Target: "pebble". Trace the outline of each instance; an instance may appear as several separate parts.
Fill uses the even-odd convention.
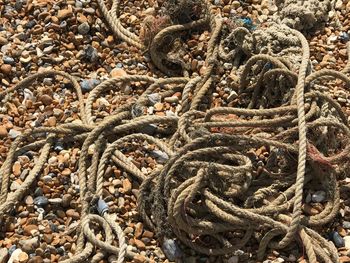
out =
[[[167,97],[163,100],[166,102],[171,103],[178,103],[179,102],[179,98],[175,96],[170,96],[172,97]]]
[[[73,11],[71,7],[70,8],[64,9],[58,11],[57,18],[60,20],[62,20],[69,17],[73,15]]]
[[[9,258],[9,254],[7,249],[5,248],[0,248],[0,263],[7,263],[7,262]]]
[[[151,93],[153,94],[149,94],[148,97],[149,100],[152,105],[153,105],[160,102],[161,101],[161,97],[160,94],[156,93]]]
[[[136,245],[138,249],[143,250],[147,249],[146,248],[145,244],[140,240],[136,239],[134,239],[135,245]]]
[[[123,182],[123,193],[130,193],[132,189],[132,185],[129,179],[124,179]]]
[[[86,34],[90,31],[90,24],[89,26],[88,22],[85,22],[83,23],[78,26],[78,30],[79,34],[85,35]]]
[[[135,255],[133,259],[133,262],[138,263],[142,263],[146,262],[146,260],[145,256],[144,256],[140,254],[136,255]]]
[[[127,73],[121,68],[114,68],[110,73],[111,77],[113,78],[117,78],[122,77],[127,75]]]
[[[13,173],[15,176],[19,176],[21,173],[21,165],[19,161],[16,161],[13,166],[12,169]]]
[[[40,244],[39,242],[39,238],[37,237],[32,237],[34,238],[24,240],[20,240],[19,242],[19,246],[20,246],[22,250],[28,253],[32,253],[34,252],[36,248],[38,248]]]
[[[169,157],[166,153],[159,150],[154,150],[153,149],[152,154],[157,160],[157,162],[161,163],[165,163],[169,158]]]
[[[8,261],[7,263],[15,263],[16,261],[19,262],[21,252],[22,253],[24,252],[20,249],[16,249],[11,255],[11,256]]]
[[[15,139],[16,138],[20,135],[21,135],[21,132],[13,129],[10,129],[9,133],[8,134],[11,139]]]
[[[27,236],[35,235],[38,231],[38,226],[36,225],[26,225],[25,227],[24,225],[23,231],[24,229],[24,234]]]
[[[134,234],[135,238],[140,238],[142,234],[143,230],[143,224],[140,222],[135,225],[135,230]]]
[[[0,46],[2,46],[8,44],[8,40],[4,37],[0,36]]]
[[[3,57],[3,62],[6,64],[15,65],[15,61],[12,57],[6,56]]]
[[[10,74],[12,70],[12,66],[9,64],[3,64],[2,66],[1,64],[0,71],[4,74]]]
[[[165,239],[162,245],[163,251],[167,258],[171,261],[177,261],[175,260],[181,258],[182,254],[182,253],[176,242],[172,239]]]
[[[66,211],[66,215],[69,217],[72,217],[74,219],[79,219],[80,217],[79,213],[77,212],[73,209],[69,209]]]
[[[308,204],[304,204],[303,207],[303,211],[308,215],[316,215],[320,212],[317,209]]]
[[[10,190],[13,191],[15,191],[20,188],[20,184],[16,181],[13,181],[10,186]]]
[[[348,249],[350,249],[350,236],[346,236],[343,238],[344,242],[344,246]]]
[[[350,39],[350,38],[349,34],[345,32],[341,32],[339,36],[339,39],[343,42],[348,42]]]
[[[65,207],[69,207],[70,205],[71,200],[72,202],[72,196],[69,194],[64,194],[62,197],[62,206]]]
[[[28,64],[32,59],[32,57],[30,56],[26,56],[28,57],[22,57],[20,58],[20,62],[24,64]]]
[[[98,59],[98,54],[96,49],[90,45],[88,45],[84,50],[84,54],[87,59],[91,62],[96,62]]]
[[[48,198],[47,198],[44,196],[39,196],[34,199],[34,204],[38,206],[45,206],[49,203]]]
[[[230,102],[237,98],[238,96],[238,95],[235,91],[231,91],[228,97],[227,96],[227,101]]]
[[[312,195],[312,201],[315,203],[320,203],[325,201],[326,197],[326,193],[323,191],[318,191],[313,194]]]
[[[48,202],[52,204],[58,205],[62,203],[62,198],[50,198],[52,199],[48,199]]]
[[[350,222],[348,221],[343,221],[342,226],[344,227],[342,228],[349,229],[350,229]]]
[[[331,236],[332,240],[336,247],[344,247],[345,243],[344,239],[340,236],[338,232],[335,231],[331,233]]]
[[[19,263],[26,263],[28,261],[29,257],[27,253],[25,252],[21,252],[18,257],[18,259]]]
[[[50,105],[51,104],[53,100],[52,97],[46,94],[45,94],[41,96],[40,97],[40,101],[46,106]]]
[[[34,202],[33,197],[29,195],[30,196],[25,197],[25,201],[26,205],[32,205]]]
[[[5,126],[1,125],[0,126],[0,138],[4,138],[8,136],[8,132]]]
[[[100,84],[100,81],[96,79],[85,79],[87,80],[82,80],[80,83],[80,85],[82,89],[83,92],[88,92],[90,91],[99,84]]]
[[[164,105],[161,103],[157,103],[153,105],[155,106],[154,107],[155,111],[157,111],[158,112],[163,110]]]

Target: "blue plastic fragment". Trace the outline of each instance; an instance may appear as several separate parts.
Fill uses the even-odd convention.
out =
[[[99,214],[102,215],[106,212],[108,211],[108,206],[106,202],[104,200],[100,199],[99,198],[97,205],[97,209]]]

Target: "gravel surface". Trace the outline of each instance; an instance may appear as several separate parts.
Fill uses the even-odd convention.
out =
[[[148,54],[117,39],[111,33],[94,1],[84,0],[1,0],[0,5],[0,91],[5,90],[31,74],[48,69],[64,71],[76,77],[86,97],[93,88],[105,79],[137,74],[157,77],[164,76],[152,63]],[[57,141],[45,167],[36,182],[6,218],[0,221],[0,262],[40,263],[57,262],[73,255],[77,248],[76,228],[80,218],[80,206],[77,170],[80,146]],[[61,78],[46,78],[31,89],[17,90],[9,102],[0,104],[0,165],[5,160],[10,145],[24,130],[42,126],[50,127],[79,120],[77,96]],[[146,262],[146,257],[156,262],[168,262],[154,233],[148,229],[140,219],[136,208],[139,182],[117,166],[109,165],[103,191],[104,198],[125,233],[129,249],[137,254],[131,263]],[[316,70],[325,68],[341,70],[347,62],[346,44],[349,40],[350,28],[350,0],[336,0],[334,9],[329,11],[326,27],[307,36],[311,49],[311,65]],[[211,2],[223,17],[239,17],[250,18],[257,27],[264,27],[264,23],[271,20],[277,8],[269,1],[247,1],[215,0]],[[329,238],[338,248],[341,262],[350,262],[350,216],[349,189],[350,178],[340,181],[342,186],[340,215],[324,231],[329,234]],[[108,91],[94,102],[93,109],[97,121],[111,114],[120,106],[141,94],[144,88],[143,82]],[[207,30],[202,30],[187,39],[183,61],[188,65],[193,76],[202,75],[205,69],[205,54],[210,34]],[[143,173],[149,174],[155,167],[164,163],[169,157],[149,145],[129,144],[122,150]],[[133,0],[123,2],[121,21],[129,29],[139,35],[142,22],[146,16],[154,13],[157,6],[163,3],[152,0],[144,1]],[[233,65],[228,62],[221,65],[217,85],[214,91],[212,104],[216,106],[228,106],[238,97],[231,84],[235,82],[235,77],[231,72]],[[31,151],[18,157],[12,168],[10,191],[16,191],[34,165],[39,153]],[[249,262],[249,255],[256,252],[256,247],[252,245],[226,258],[202,255],[183,247],[188,254],[184,259],[184,263],[197,262]],[[154,105],[147,107],[147,114],[165,116],[177,114],[181,91],[161,102],[153,93]],[[295,246],[281,251],[270,250],[265,262],[306,262],[303,252]],[[321,190],[307,189],[303,209],[306,214],[313,215],[321,212],[327,195]],[[340,104],[345,112],[350,116],[350,95],[343,84],[334,81],[330,93]],[[114,262],[111,256],[100,262]],[[142,154],[145,150],[154,152],[148,155]],[[90,155],[95,150],[91,146]]]

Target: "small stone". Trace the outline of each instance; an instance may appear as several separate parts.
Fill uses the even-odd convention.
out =
[[[345,32],[341,32],[339,36],[339,39],[343,42],[348,42],[350,38],[349,34]]]
[[[313,194],[312,195],[312,201],[315,203],[320,203],[324,201],[325,201],[326,197],[326,193],[323,191],[318,191]]]
[[[45,206],[49,203],[47,198],[44,196],[39,196],[35,198],[34,201],[34,205],[41,206],[39,207]]]
[[[2,46],[8,44],[8,41],[5,37],[1,36],[0,37],[0,46]]]
[[[32,205],[34,201],[32,196],[27,195],[29,196],[25,197],[25,201],[26,205]]]
[[[335,231],[331,233],[331,237],[333,242],[336,246],[336,247],[340,248],[338,247],[344,247],[345,245],[345,240],[340,236],[338,232]],[[350,249],[350,243],[349,243],[348,244]],[[349,242],[350,240],[348,241]]]
[[[38,231],[38,226],[34,225],[26,225],[25,227],[24,225],[23,231],[24,229],[24,233],[26,236],[30,236],[34,234]]]
[[[124,179],[123,182],[123,193],[127,193],[131,192],[132,188],[132,184],[131,183],[128,179]]]
[[[169,158],[169,157],[165,152],[158,150],[153,150],[151,154],[156,158],[158,163],[165,163]]]
[[[23,240],[23,239],[19,241],[19,244],[23,251],[27,252],[28,253],[32,253],[34,252],[36,248],[38,248],[40,244],[39,241],[38,237],[34,237],[34,238]]]
[[[146,248],[145,244],[140,240],[138,239],[134,239],[135,245],[136,245],[138,249],[143,250],[147,249]]]
[[[95,48],[90,45],[88,45],[84,50],[84,54],[86,58],[87,59],[91,62],[96,62],[98,59],[98,54],[96,48]]]
[[[340,256],[339,258],[339,262],[342,263],[349,263],[350,261],[350,257],[348,256]]]
[[[25,252],[21,252],[18,257],[18,259],[19,263],[26,263],[28,261],[29,257],[27,253]]]
[[[21,132],[13,129],[11,129],[8,134],[10,138],[14,139],[18,137],[20,134],[21,136]]]
[[[5,248],[0,248],[0,263],[5,263],[7,262],[9,258],[9,254],[7,249]]]
[[[8,133],[8,132],[5,126],[1,125],[0,126],[0,138],[4,138],[7,137]]]
[[[315,215],[319,214],[319,211],[315,208],[308,204],[304,204],[303,207],[303,211],[308,215]]]
[[[68,209],[66,212],[67,217],[72,217],[74,219],[79,219],[80,217],[79,213],[77,212],[73,209]]]
[[[142,234],[143,230],[143,224],[139,222],[139,224],[138,222],[135,226],[135,232],[134,234],[135,238],[140,238]]]
[[[28,57],[22,57],[20,58],[20,62],[24,64],[28,64],[32,59],[32,57],[30,56],[26,56]]]
[[[170,96],[172,97],[167,97],[163,100],[166,102],[171,103],[178,103],[179,102],[179,98],[175,96]]]
[[[78,26],[78,30],[79,34],[85,35],[86,34],[90,31],[90,25],[86,22],[83,23]]]
[[[20,188],[20,184],[16,181],[13,181],[10,186],[10,190],[13,191],[15,191]]]
[[[45,105],[47,106],[51,104],[53,100],[49,95],[45,94],[40,97],[40,101]]]
[[[162,245],[163,252],[170,261],[176,261],[176,259],[178,259],[182,257],[182,252],[175,241],[172,239],[165,239]]]
[[[12,253],[10,258],[9,259],[7,263],[14,263],[19,261],[19,256],[23,251],[20,249],[15,249]]]
[[[143,11],[143,14],[148,15],[155,15],[156,13],[155,8],[151,7],[149,8],[147,8],[147,9]]]
[[[3,62],[6,64],[15,65],[15,61],[12,57],[6,56],[3,57]]]
[[[344,246],[348,249],[350,249],[350,236],[347,236],[343,238],[344,243],[343,247]]]
[[[12,66],[8,64],[3,64],[2,66],[1,64],[0,71],[4,74],[10,74],[12,70]]]
[[[231,5],[233,9],[238,9],[240,6],[240,2],[238,1],[233,1]]]
[[[12,169],[13,173],[15,176],[19,176],[21,173],[21,165],[19,161],[16,161],[13,166]]]
[[[227,101],[230,102],[237,98],[238,96],[238,95],[235,91],[231,91],[228,97],[227,96]]]
[[[57,17],[59,20],[63,20],[64,19],[72,16],[73,15],[73,11],[72,8],[67,8],[69,9],[63,9],[58,11]]]
[[[343,221],[342,226],[344,227],[342,228],[349,229],[350,229],[350,222],[348,221]]]
[[[100,83],[100,81],[96,79],[86,79],[88,80],[83,80],[80,82],[80,86],[81,86],[83,92],[88,92],[90,91],[96,86]]]
[[[52,116],[48,118],[47,122],[48,126],[52,127],[56,126],[57,122],[57,121],[56,117]]]
[[[154,233],[150,231],[144,230],[146,231],[144,231],[142,236],[146,238],[152,239],[154,237]]]
[[[65,207],[69,207],[70,205],[71,200],[72,202],[72,195],[68,194],[64,194],[62,197],[62,206]]]
[[[151,104],[153,105],[161,101],[161,97],[160,94],[156,93],[151,93],[153,94],[150,94],[147,96]]]
[[[55,205],[60,205],[62,203],[62,199],[60,198],[52,198],[48,199],[48,202]]]
[[[157,111],[158,112],[163,110],[163,106],[164,107],[162,103],[158,103],[154,104],[154,108],[156,112]]]
[[[144,256],[140,254],[136,255],[135,255],[133,259],[134,262],[137,263],[142,263],[146,262],[146,260],[145,256]]]
[[[224,69],[228,70],[232,69],[233,66],[232,63],[225,63],[223,64],[224,68]]]
[[[122,77],[127,75],[127,73],[121,68],[114,68],[110,73],[111,77],[113,78],[117,78]]]

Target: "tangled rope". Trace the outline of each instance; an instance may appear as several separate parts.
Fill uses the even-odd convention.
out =
[[[4,222],[8,213],[24,196],[26,192],[40,175],[49,157],[51,149],[57,140],[79,143],[81,147],[78,169],[81,209],[81,218],[78,230],[77,252],[73,257],[61,262],[98,262],[108,254],[116,255],[118,263],[134,259],[135,253],[127,249],[124,233],[102,198],[107,165],[111,162],[131,175],[141,183],[138,199],[138,210],[143,220],[156,234],[162,244],[175,238],[196,251],[208,255],[230,255],[250,242],[259,242],[256,258],[262,261],[268,248],[283,249],[296,241],[304,247],[310,262],[339,262],[336,248],[314,229],[332,221],[339,211],[340,202],[338,178],[345,170],[348,164],[350,131],[347,119],[338,103],[329,96],[316,90],[314,84],[339,78],[350,89],[349,62],[342,72],[327,70],[309,72],[309,47],[306,39],[299,31],[291,30],[302,52],[302,60],[296,73],[286,58],[260,54],[251,56],[246,62],[240,75],[239,90],[237,106],[227,107],[211,107],[211,94],[217,68],[222,59],[233,58],[238,51],[224,55],[222,46],[224,42],[223,19],[212,11],[208,17],[187,24],[170,26],[157,33],[149,50],[152,59],[157,67],[169,75],[181,75],[184,70],[170,69],[158,52],[164,36],[208,24],[211,34],[207,49],[204,73],[199,77],[176,77],[159,79],[138,75],[131,75],[106,80],[93,89],[84,102],[81,89],[75,78],[63,72],[46,71],[29,76],[11,88],[0,93],[0,98],[4,104],[11,100],[11,93],[30,87],[37,81],[46,77],[61,76],[71,83],[78,97],[81,122],[60,124],[55,127],[38,127],[26,131],[14,140],[1,169],[0,222]],[[100,121],[96,121],[93,108],[94,101],[108,91],[135,82],[141,83],[146,86],[142,94]],[[132,141],[146,142],[153,145],[169,157],[163,166],[158,167],[149,175],[144,174],[122,151],[124,144]],[[144,109],[152,103],[151,95],[158,90],[162,100],[182,90],[181,109],[178,115],[170,116],[143,115]],[[16,158],[27,151],[38,151],[40,155],[24,181],[15,192],[9,192],[11,170]],[[102,12],[115,34],[124,41],[141,49],[143,45],[138,37],[124,28],[117,16],[119,1],[114,1],[110,12],[102,0],[97,0]],[[327,194],[327,201],[322,211],[316,215],[308,215],[303,212],[304,189],[320,183]],[[104,235],[103,241],[96,238],[96,225]],[[333,113],[325,117],[323,110],[326,106]],[[280,90],[281,83],[287,83],[288,90]],[[88,152],[91,145],[96,147],[91,157]]]

